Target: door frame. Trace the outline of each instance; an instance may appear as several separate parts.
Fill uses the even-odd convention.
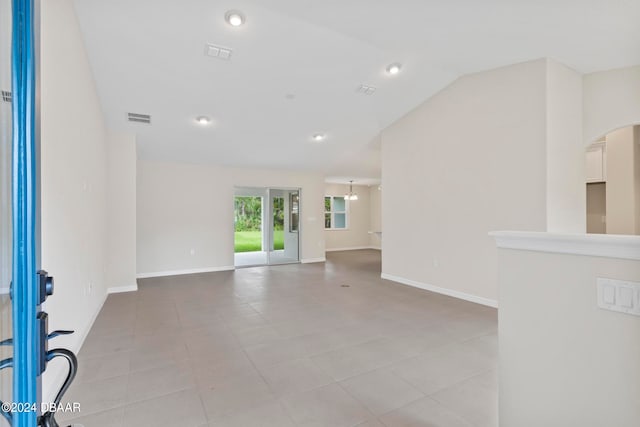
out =
[[[13,404],[33,405],[34,411],[13,411],[12,422],[14,427],[35,427],[41,401],[39,328],[36,316],[39,309],[38,274],[40,259],[40,249],[39,144],[39,50],[40,4],[38,0],[12,0],[12,123],[12,290],[13,370]]]
[[[238,185],[234,185],[233,202],[232,206],[235,206],[235,197],[237,196],[236,189],[251,189],[262,190],[264,195],[263,203],[262,226],[262,240],[264,244],[264,250],[266,257],[266,262],[262,264],[235,265],[235,248],[234,251],[234,268],[244,268],[261,266],[278,265],[295,264],[301,262],[301,238],[303,231],[303,225],[301,220],[303,208],[302,195],[302,187],[278,187],[272,186],[266,187],[262,186]],[[296,261],[276,263],[271,263],[271,254],[272,250],[270,249],[273,245],[273,221],[272,190],[281,191],[297,191],[299,200],[298,211],[299,217],[298,228],[297,251],[298,257]],[[233,224],[232,233],[235,233],[235,224]]]
[[[302,199],[301,194],[303,190],[299,187],[267,187],[266,189],[269,201],[269,206],[267,212],[268,224],[268,235],[273,237],[274,231],[272,195],[271,191],[280,191],[291,192],[296,191],[298,192],[299,204],[298,236],[297,243],[297,252],[298,256],[296,261],[290,261],[275,263],[271,263],[271,254],[272,250],[267,251],[267,265],[278,265],[295,264],[301,262],[300,250],[301,246],[300,237],[302,234],[301,225],[302,221],[300,221],[302,209]],[[273,238],[269,237],[269,247],[274,246]]]

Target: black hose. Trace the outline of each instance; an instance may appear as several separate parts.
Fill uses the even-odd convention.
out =
[[[0,361],[0,370],[13,366],[13,358],[8,358]]]
[[[57,357],[63,357],[68,361],[69,365],[69,371],[65,380],[54,401],[54,405],[58,406],[63,396],[69,388],[77,373],[78,363],[77,358],[74,353],[67,349],[61,348],[57,348],[47,352],[47,361],[51,361],[53,359]]]
[[[78,366],[77,358],[74,353],[67,349],[61,348],[57,348],[47,352],[47,362],[48,362],[57,357],[63,357],[69,364],[69,370],[67,376],[54,400],[54,411],[49,411],[41,416],[38,424],[42,427],[59,427],[59,425],[55,419],[55,410],[61,402],[62,398],[70,386],[76,375]]]

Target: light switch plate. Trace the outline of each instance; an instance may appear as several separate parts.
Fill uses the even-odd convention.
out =
[[[602,289],[603,295],[603,302],[608,305],[615,305],[616,301],[616,287],[612,285],[608,284],[604,284]]]
[[[597,278],[597,289],[598,307],[608,310],[640,316],[640,283],[607,278]]]

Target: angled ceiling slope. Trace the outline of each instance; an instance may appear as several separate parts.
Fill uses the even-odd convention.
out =
[[[140,158],[203,162],[227,165],[312,170],[338,175],[379,176],[380,162],[374,141],[378,132],[463,74],[542,57],[551,57],[584,73],[640,63],[640,2],[629,0],[486,0],[423,1],[407,0],[327,0],[316,2],[295,0],[231,1],[74,0],[109,128],[137,132]],[[246,18],[245,24],[234,28],[223,19],[228,10],[239,10]],[[151,125],[130,124],[126,119],[128,112],[148,114],[154,118]],[[205,55],[207,43],[231,50],[229,58],[220,59]],[[400,74],[391,77],[384,69],[394,61],[403,64]],[[371,94],[358,91],[362,84],[376,88]],[[203,126],[195,121],[200,115],[212,119]],[[320,133],[327,137],[321,142],[313,141],[312,135]]]

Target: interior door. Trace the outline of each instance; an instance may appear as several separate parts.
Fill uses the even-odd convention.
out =
[[[12,308],[9,292],[10,288],[12,263],[11,248],[12,244],[11,201],[11,141],[12,135],[11,84],[11,35],[12,27],[11,0],[0,0],[0,88],[2,92],[2,98],[0,102],[0,340],[5,342],[12,338]],[[5,402],[12,402],[12,369],[8,367],[0,371],[0,401]],[[0,360],[10,360],[13,356],[13,346],[4,344],[0,349]],[[0,427],[6,427],[10,425],[8,419],[3,416],[0,419]]]

